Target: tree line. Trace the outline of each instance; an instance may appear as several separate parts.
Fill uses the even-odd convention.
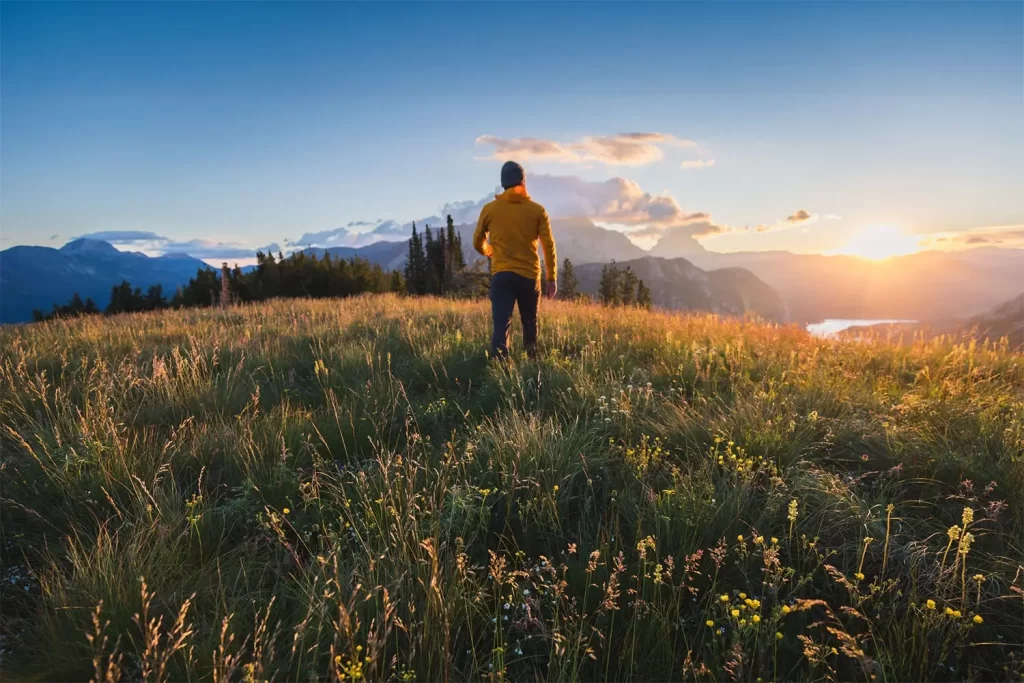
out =
[[[195,277],[168,298],[160,285],[153,285],[144,292],[126,281],[112,287],[109,302],[102,311],[90,297],[84,300],[76,293],[68,303],[46,312],[36,309],[32,315],[36,321],[95,314],[113,314],[255,302],[279,297],[336,298],[371,292],[403,292],[414,296],[429,295],[475,298],[488,296],[489,275],[480,261],[467,265],[461,237],[449,214],[446,227],[433,230],[426,225],[421,233],[413,223],[405,267],[402,271],[386,271],[380,266],[358,257],[347,259],[334,258],[326,250],[323,255],[298,251],[286,257],[279,251],[277,257],[270,253],[256,252],[256,266],[247,272],[236,266],[231,270],[225,263],[219,272],[211,268],[199,269]],[[613,262],[603,267],[598,292],[594,300],[610,306],[635,306],[650,308],[651,292],[628,266],[622,270]],[[567,258],[562,261],[558,297],[565,300],[582,300],[592,298],[581,293],[572,262]]]
[[[306,297],[311,298],[344,297],[367,292],[401,292],[405,290],[404,279],[399,271],[387,272],[378,265],[357,257],[346,259],[333,258],[326,252],[321,256],[300,251],[286,257],[280,251],[276,258],[270,253],[256,252],[256,267],[245,273],[237,266],[231,270],[225,263],[220,271],[203,268],[168,299],[161,285],[150,286],[145,292],[126,281],[112,287],[109,302],[102,312],[91,298],[83,300],[77,292],[68,303],[62,306],[54,305],[52,312],[34,311],[33,316],[36,321],[103,313],[110,315],[135,312],[222,305],[235,302],[254,302],[279,297]]]

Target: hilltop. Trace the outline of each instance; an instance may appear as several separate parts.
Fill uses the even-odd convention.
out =
[[[3,677],[15,680],[140,679],[148,667],[166,666],[164,679],[522,680],[671,680],[716,678],[724,671],[744,680],[1007,680],[1022,675],[1021,565],[1024,561],[1024,409],[1022,356],[991,344],[954,346],[937,342],[904,346],[816,339],[800,330],[736,319],[544,302],[541,359],[495,364],[483,354],[491,330],[487,304],[384,295],[328,300],[280,300],[228,309],[197,309],[66,320],[0,329],[0,533]]]

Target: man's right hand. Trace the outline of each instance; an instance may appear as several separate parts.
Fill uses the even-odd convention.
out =
[[[557,291],[557,282],[552,280],[553,281],[547,281],[546,286],[546,296],[549,298],[555,298]]]

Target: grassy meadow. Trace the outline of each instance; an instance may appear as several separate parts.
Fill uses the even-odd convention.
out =
[[[903,345],[814,339],[800,330],[745,321],[542,302],[541,359],[492,363],[485,356],[490,320],[487,304],[386,295],[50,322],[0,330],[0,526],[3,680],[661,681],[678,680],[807,681],[1020,680],[1024,675],[1024,358],[999,344],[957,345],[943,341]]]

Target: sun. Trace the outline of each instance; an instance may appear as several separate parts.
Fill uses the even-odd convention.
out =
[[[872,260],[883,260],[893,257],[914,253],[920,250],[917,237],[908,234],[900,228],[892,225],[872,225],[861,230],[852,237],[837,253],[852,255]]]

